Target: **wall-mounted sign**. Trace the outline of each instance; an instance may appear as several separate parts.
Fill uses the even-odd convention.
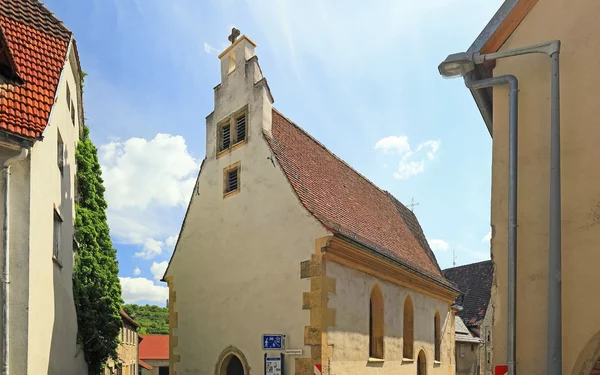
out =
[[[320,364],[315,364],[314,367],[314,375],[322,375],[322,365]]]
[[[302,355],[303,353],[303,349],[286,349],[285,351],[284,349],[284,354],[291,355]]]
[[[281,334],[262,334],[262,350],[283,350],[285,347],[285,335]]]
[[[508,366],[505,365],[495,366],[495,375],[504,375],[508,374]]]
[[[282,364],[281,357],[266,357],[265,360],[265,374],[268,375],[282,375]]]

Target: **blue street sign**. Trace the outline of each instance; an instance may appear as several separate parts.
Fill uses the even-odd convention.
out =
[[[285,346],[284,339],[285,335],[281,334],[262,334],[262,350],[283,350]]]

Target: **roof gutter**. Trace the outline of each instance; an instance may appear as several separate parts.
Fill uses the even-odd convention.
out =
[[[405,264],[397,260],[371,248],[351,238],[339,233],[335,232],[333,234],[334,237],[339,238],[372,254],[382,258],[389,262],[406,269],[415,274],[421,277],[425,278],[442,287],[446,289],[461,294],[459,293],[463,293],[459,290],[443,283],[436,279],[422,272],[415,268]]]

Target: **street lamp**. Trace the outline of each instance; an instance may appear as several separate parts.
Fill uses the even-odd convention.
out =
[[[464,52],[449,55],[438,67],[439,73],[445,78],[464,77],[466,86],[473,90],[505,84],[509,84],[509,146],[508,229],[508,313],[507,362],[509,375],[516,375],[516,303],[517,281],[516,277],[517,263],[517,204],[518,96],[518,82],[516,76],[508,75],[479,80],[472,80],[472,73],[476,66],[496,59],[535,53],[547,54],[552,60],[551,107],[551,132],[550,191],[549,246],[548,304],[547,375],[561,375],[562,368],[561,281],[561,216],[560,139],[559,61],[560,41],[556,40],[550,42],[498,52],[486,54]]]

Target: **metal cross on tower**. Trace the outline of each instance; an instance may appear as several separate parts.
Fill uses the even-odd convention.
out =
[[[419,205],[419,202],[415,203],[414,198],[411,198],[411,203],[407,205],[410,210],[414,212],[414,207],[418,205]]]
[[[240,30],[234,27],[232,30],[231,34],[228,38],[228,39],[232,44],[236,42],[237,36],[238,38],[240,34]]]

